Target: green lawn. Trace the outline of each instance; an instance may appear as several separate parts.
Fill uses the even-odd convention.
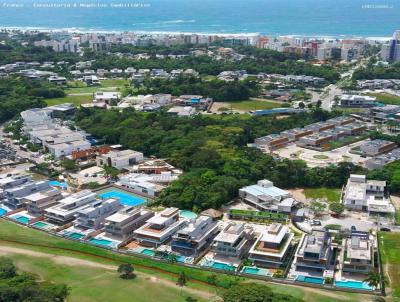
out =
[[[378,102],[386,104],[391,104],[400,105],[400,97],[398,96],[386,93],[371,93],[367,95],[376,97]]]
[[[341,190],[340,189],[324,188],[308,188],[304,190],[304,192],[306,198],[313,199],[325,199],[331,202],[339,201],[340,199]]]
[[[126,79],[108,79],[101,81],[102,88],[103,87],[123,87],[130,84],[130,81]]]
[[[45,100],[47,105],[49,106],[61,104],[66,103],[71,103],[75,105],[76,106],[80,106],[81,104],[88,103],[92,102],[93,98],[93,95],[89,94],[91,95],[67,95],[67,96],[63,98],[59,98],[47,99]]]
[[[238,110],[248,111],[253,110],[263,110],[283,107],[282,104],[274,102],[257,100],[244,100],[240,101],[237,101],[229,102],[229,105],[232,105],[232,108]]]
[[[380,232],[379,235],[380,246],[381,248],[380,252],[383,264],[384,264],[385,270],[388,273],[390,277],[389,279],[393,297],[400,298],[400,252],[399,254],[400,246],[400,233],[394,233]]]
[[[189,294],[176,288],[156,283],[158,281],[151,281],[151,278],[141,274],[135,280],[126,280],[120,279],[115,271],[94,267],[65,264],[61,265],[49,258],[26,256],[28,255],[14,254],[8,257],[12,258],[14,262],[21,271],[28,271],[37,274],[42,279],[54,282],[67,284],[71,290],[68,302],[87,302],[104,301],[123,302],[131,300],[137,302],[149,302],[156,301],[161,302],[178,301],[184,301]],[[197,298],[199,302],[204,301],[191,294],[192,297]]]

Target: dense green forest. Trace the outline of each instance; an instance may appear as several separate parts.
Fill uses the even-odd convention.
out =
[[[0,302],[62,302],[67,298],[69,289],[66,285],[56,284],[44,281],[39,281],[35,275],[28,273],[18,273],[17,269],[11,260],[2,256],[0,259]]]
[[[40,108],[45,106],[44,98],[61,97],[65,96],[64,91],[60,88],[46,82],[31,80],[20,77],[8,77],[4,78],[0,78],[0,124],[14,117],[22,111],[32,108]]]
[[[386,67],[384,66],[374,66],[370,64],[367,67],[356,70],[353,74],[353,80],[376,79],[400,79],[400,62],[396,63]]]
[[[199,115],[193,118],[182,118],[171,116],[164,112],[149,113],[134,112],[131,108],[120,112],[112,110],[80,109],[76,117],[77,124],[87,131],[111,144],[119,143],[128,148],[144,152],[146,156],[154,155],[160,158],[166,158],[173,164],[185,171],[183,175],[163,192],[157,201],[164,205],[196,210],[212,207],[217,208],[237,196],[238,190],[242,186],[254,183],[260,179],[266,178],[271,180],[278,186],[286,188],[291,187],[339,187],[344,184],[350,173],[363,170],[349,163],[344,163],[326,168],[307,168],[305,162],[298,160],[275,159],[253,148],[245,147],[257,137],[296,127],[300,127],[312,122],[326,119],[335,114],[317,110],[309,114],[300,114],[283,119],[267,117],[254,117],[232,116],[220,117]]]
[[[133,95],[138,94],[145,94],[168,93],[177,96],[187,94],[201,95],[205,97],[211,97],[215,101],[232,101],[245,100],[252,96],[259,96],[259,89],[255,81],[248,80],[227,82],[215,79],[215,80],[208,81],[197,78],[189,77],[180,77],[175,80],[151,79],[145,79],[143,83],[138,87],[126,89],[125,94],[129,94]]]

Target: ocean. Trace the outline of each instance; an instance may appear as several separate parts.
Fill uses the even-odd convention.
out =
[[[392,35],[393,31],[400,28],[400,0],[394,0],[230,0],[79,0],[0,0],[0,27],[54,29],[72,29],[86,31],[131,31],[154,32],[182,32],[232,34],[239,33],[257,33],[273,35],[337,36],[350,36],[387,37]]]

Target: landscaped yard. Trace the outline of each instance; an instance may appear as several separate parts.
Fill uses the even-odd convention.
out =
[[[232,109],[237,110],[247,111],[254,110],[263,110],[276,108],[283,107],[282,104],[275,102],[256,100],[243,100],[241,101],[237,101],[229,102],[228,104],[232,106]]]
[[[340,199],[341,191],[340,189],[330,188],[308,188],[303,191],[307,199],[325,199],[329,201],[330,202],[338,202]]]
[[[371,93],[367,95],[376,97],[378,102],[386,104],[391,104],[400,105],[400,97],[398,96],[386,93]]]
[[[384,267],[385,271],[389,274],[389,281],[392,292],[393,297],[400,298],[400,252],[399,254],[400,246],[400,233],[393,233],[381,232],[379,234],[379,238],[381,250],[380,253]]]
[[[63,98],[59,98],[47,99],[45,100],[47,105],[49,106],[61,104],[66,103],[71,103],[75,105],[76,106],[80,106],[80,105],[85,103],[89,103],[93,101],[93,95],[91,94],[83,95],[67,95],[67,96]]]

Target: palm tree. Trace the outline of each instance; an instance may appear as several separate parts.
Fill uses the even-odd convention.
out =
[[[381,274],[373,271],[370,271],[366,279],[364,279],[364,282],[367,282],[369,286],[376,288],[380,286],[382,280],[384,283],[386,279],[382,278]]]

